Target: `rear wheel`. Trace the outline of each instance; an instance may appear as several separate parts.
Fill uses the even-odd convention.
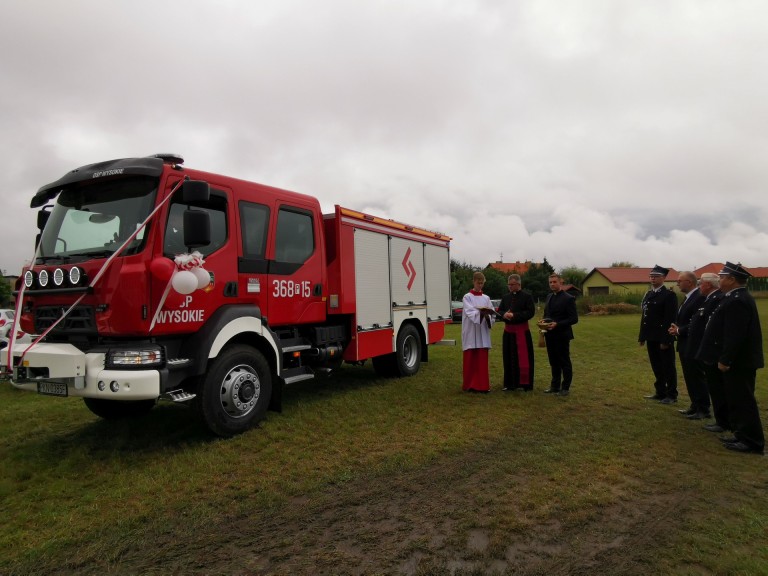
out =
[[[85,404],[91,412],[100,417],[109,420],[132,418],[140,416],[149,412],[156,405],[156,400],[152,399],[148,400],[128,401],[107,400],[96,398],[83,398]]]
[[[417,373],[420,367],[421,359],[421,339],[418,331],[413,325],[404,325],[399,332],[396,341],[396,352],[382,356],[374,357],[372,361],[374,369],[380,377],[404,377],[411,376]]]
[[[266,360],[260,352],[248,346],[236,345],[225,350],[211,365],[202,383],[200,406],[205,423],[215,434],[226,437],[241,433],[252,427],[264,418],[268,407],[272,390],[270,369]]]
[[[395,353],[396,371],[396,376],[411,376],[417,373],[420,367],[421,359],[421,340],[418,330],[412,325],[409,324],[402,327],[398,334]]]

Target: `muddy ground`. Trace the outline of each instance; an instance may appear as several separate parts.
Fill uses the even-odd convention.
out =
[[[469,458],[458,458],[383,479],[368,479],[330,486],[312,498],[297,498],[278,507],[266,517],[224,518],[194,542],[176,542],[170,534],[158,543],[158,551],[149,558],[139,549],[126,555],[109,572],[122,574],[291,575],[369,575],[373,574],[420,575],[455,574],[577,575],[606,576],[659,573],[648,564],[649,554],[684,524],[685,514],[677,497],[641,496],[628,501],[618,497],[591,513],[583,523],[558,521],[566,501],[554,497],[540,505],[545,509],[523,510],[517,506],[514,494],[526,486],[526,478],[497,474],[495,465],[504,449],[480,448]],[[512,514],[520,518],[513,529],[490,525],[486,511],[503,500]],[[696,574],[711,574],[703,567],[687,566]]]

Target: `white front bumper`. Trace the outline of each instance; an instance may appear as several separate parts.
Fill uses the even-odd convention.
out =
[[[70,344],[40,343],[29,350],[24,356],[22,365],[26,372],[26,377],[18,377],[18,371],[14,369],[13,385],[21,390],[38,391],[38,384],[42,382],[52,382],[66,384],[68,395],[113,400],[138,400],[159,398],[160,390],[160,373],[155,369],[137,370],[108,370],[104,368],[104,353],[84,353]],[[13,350],[13,357],[21,357],[25,347]],[[104,390],[99,389],[100,381]]]

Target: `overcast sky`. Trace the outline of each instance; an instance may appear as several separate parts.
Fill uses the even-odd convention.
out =
[[[768,2],[729,0],[596,0],[592,1],[440,0],[0,0],[0,114],[3,210],[0,228],[0,269],[15,275],[34,253],[35,213],[28,205],[34,191],[78,166],[108,159],[172,152],[184,155],[186,165],[315,195],[328,212],[336,204],[449,234],[453,259],[483,267],[491,261],[547,260],[557,269],[572,265],[590,269],[618,261],[692,269],[714,261],[741,261],[747,266],[768,266]]]

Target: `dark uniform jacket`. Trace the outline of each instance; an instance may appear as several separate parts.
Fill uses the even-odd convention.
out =
[[[651,290],[646,293],[642,302],[642,314],[640,330],[638,341],[642,343],[648,341],[659,342],[663,344],[670,344],[674,343],[674,337],[668,333],[669,326],[675,321],[677,311],[677,298],[672,291],[663,286],[657,291]]]
[[[516,293],[510,292],[503,296],[501,300],[498,312],[503,316],[508,310],[514,314],[512,320],[503,320],[507,324],[518,324],[525,323],[535,315],[535,305],[534,300],[530,293],[520,290]]]
[[[754,299],[744,287],[733,290],[722,298],[721,303],[713,312],[707,324],[698,358],[708,364],[721,363],[726,366],[752,370],[764,367],[762,336],[758,313]]]
[[[687,331],[687,342],[684,353],[686,358],[697,359],[703,338],[705,329],[709,319],[714,310],[718,307],[723,296],[722,292],[716,290],[708,295],[704,300],[702,304],[694,313],[690,320]]]
[[[675,322],[678,328],[677,343],[677,350],[683,359],[693,358],[697,350],[695,348],[692,354],[689,348],[689,329],[692,317],[699,311],[705,300],[705,296],[696,288],[684,301],[678,310]]]
[[[553,330],[546,332],[545,336],[549,338],[566,339],[570,340],[574,338],[572,326],[578,322],[578,317],[575,302],[575,297],[562,290],[557,292],[551,292],[547,297],[544,309],[544,317],[552,320],[558,324]]]

